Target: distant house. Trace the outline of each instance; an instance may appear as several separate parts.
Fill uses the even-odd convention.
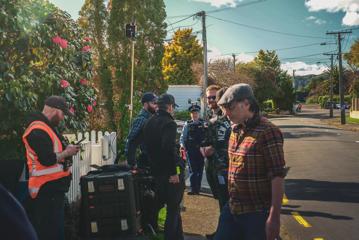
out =
[[[179,111],[183,111],[188,109],[191,105],[192,104],[188,102],[197,102],[202,108],[203,110],[203,105],[201,99],[202,91],[202,87],[198,85],[169,85],[167,92],[175,97],[176,102],[179,106],[177,110]]]
[[[353,97],[352,102],[350,113],[350,117],[353,118],[359,119],[359,98],[354,98]]]

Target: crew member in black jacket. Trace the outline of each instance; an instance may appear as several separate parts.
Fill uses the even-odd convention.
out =
[[[184,189],[183,166],[180,166],[182,162],[179,157],[178,150],[176,146],[176,137],[177,125],[174,120],[172,115],[175,107],[176,106],[174,97],[169,94],[163,94],[157,99],[158,112],[149,119],[144,128],[144,142],[148,153],[151,171],[155,179],[158,208],[159,209],[166,203],[167,213],[164,232],[165,232],[165,240],[183,240],[182,222],[180,212],[180,203],[183,197]]]

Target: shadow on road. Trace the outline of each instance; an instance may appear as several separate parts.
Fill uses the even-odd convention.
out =
[[[351,182],[339,182],[319,181],[307,179],[286,179],[285,182],[286,196],[287,194],[288,199],[297,200],[306,200],[325,201],[336,202],[355,203],[359,203],[359,183]]]
[[[283,209],[281,210],[281,214],[290,215],[293,211],[298,212],[301,216],[306,217],[318,217],[334,219],[339,220],[352,220],[353,218],[351,217],[338,215],[334,215],[330,213],[319,212],[315,211],[300,211],[288,209],[285,208],[288,206],[283,206]]]
[[[332,130],[338,130],[338,128],[328,127],[317,126],[311,125],[281,125],[279,124],[278,126],[283,129],[290,128],[296,128],[294,129],[303,128],[311,128],[315,129]]]

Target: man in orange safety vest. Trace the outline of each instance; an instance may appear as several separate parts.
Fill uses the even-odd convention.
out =
[[[69,110],[65,98],[58,96],[50,96],[45,101],[45,105],[42,112],[32,113],[29,117],[27,127],[23,135],[23,142],[25,146],[27,163],[29,174],[29,180],[28,185],[30,197],[27,207],[30,220],[34,227],[40,240],[45,240],[54,239],[59,240],[64,238],[64,212],[65,194],[69,188],[71,180],[71,172],[65,165],[65,160],[77,154],[80,148],[78,145],[66,145],[63,137],[58,132],[56,128],[64,119],[64,115],[73,115]]]

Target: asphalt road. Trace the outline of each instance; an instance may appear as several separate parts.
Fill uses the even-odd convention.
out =
[[[290,168],[285,183],[285,192],[288,199],[283,207],[281,220],[292,239],[343,240],[359,239],[359,132],[345,131],[321,124],[320,119],[328,116],[328,110],[308,108],[304,107],[303,112],[294,117],[287,117],[271,119],[274,123],[280,127],[284,134],[285,140],[285,153],[287,164]],[[336,110],[336,115],[340,112]]]

